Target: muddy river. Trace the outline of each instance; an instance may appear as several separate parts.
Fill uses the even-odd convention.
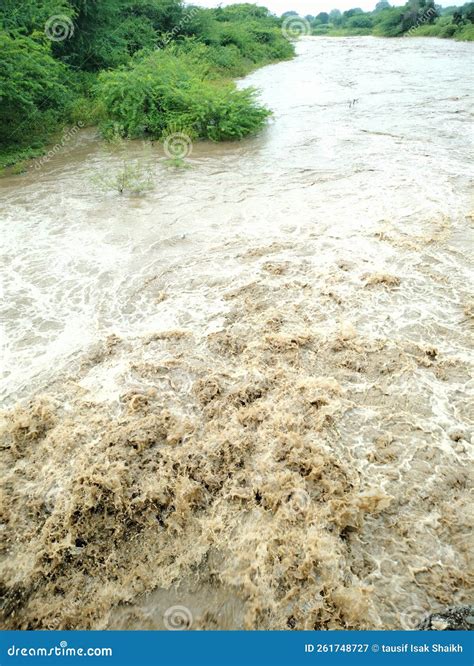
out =
[[[302,38],[294,60],[262,68],[238,84],[256,86],[273,115],[264,133],[239,143],[195,143],[183,169],[168,164],[161,145],[138,141],[108,146],[90,128],[74,134],[52,157],[21,175],[0,178],[2,275],[0,311],[3,488],[1,573],[5,601],[3,625],[10,628],[375,629],[412,629],[430,611],[467,602],[473,590],[470,533],[472,510],[468,495],[473,448],[472,349],[474,298],[472,291],[473,209],[471,195],[473,44],[431,39]],[[152,173],[155,189],[136,196],[97,188],[97,174],[114,174],[125,163]]]

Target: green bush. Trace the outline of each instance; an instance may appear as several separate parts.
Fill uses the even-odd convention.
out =
[[[101,125],[105,137],[118,133],[122,136],[131,138],[145,136],[160,138],[167,135],[172,127],[199,137],[219,140],[240,138],[260,129],[269,115],[268,111],[256,103],[254,90],[237,90],[233,84],[222,84],[208,79],[209,64],[196,62],[195,53],[180,52],[176,49],[159,51],[136,61],[129,67],[100,74],[97,89],[97,99],[104,109],[107,120]]]
[[[0,105],[0,145],[23,144],[26,138],[31,144],[34,137],[45,137],[57,128],[71,99],[71,93],[67,87],[67,72],[65,67],[51,56],[49,43],[40,43],[28,37],[17,35],[13,37],[5,32],[0,32],[0,97],[2,101]]]
[[[468,23],[468,24],[461,26],[458,30],[454,36],[455,39],[461,41],[474,41],[474,23]]]
[[[115,191],[120,194],[141,194],[155,188],[155,181],[153,173],[149,170],[145,170],[139,163],[128,162],[124,161],[122,167],[110,173],[97,172],[92,178],[93,183],[101,192]]]
[[[43,33],[46,23],[51,17],[56,16],[66,17],[71,20],[75,17],[75,11],[68,0],[1,0],[0,5],[0,28],[12,34],[21,31],[22,34],[28,36],[37,31]]]
[[[294,56],[294,48],[283,36],[279,20],[266,9],[249,3],[244,3],[217,9],[199,9],[180,0],[21,0],[0,0],[0,94],[2,101],[0,112],[0,149],[3,163],[37,153],[56,130],[68,123],[89,125],[100,123],[105,136],[163,136],[172,127],[178,127],[197,137],[220,139],[238,138],[257,130],[264,124],[269,112],[257,103],[254,91],[238,91],[229,79],[245,75],[258,66]],[[56,32],[56,23],[64,30]]]
[[[218,28],[215,32],[211,41],[205,43],[199,38],[183,39],[171,47],[176,53],[185,53],[197,63],[207,63],[207,76],[212,78],[221,77],[233,78],[247,74],[257,66],[293,57],[294,53],[294,46],[284,38],[279,29],[263,27],[259,30],[255,25],[237,26],[230,26],[224,23],[225,29]]]
[[[294,54],[294,47],[283,35],[280,28],[265,22],[261,24],[253,20],[242,23],[223,22],[215,23],[214,28],[206,37],[205,42],[210,47],[227,47],[231,46],[238,51],[241,61],[241,74],[247,73],[256,65],[260,65],[277,60],[291,58]]]
[[[350,17],[347,21],[346,25],[349,29],[354,30],[371,30],[373,26],[373,20],[371,14],[357,14]]]
[[[381,12],[380,13],[378,22],[374,25],[374,34],[380,36],[393,37],[400,36],[405,32],[404,21],[404,8],[396,8],[386,9]]]
[[[437,18],[435,23],[427,25],[422,25],[410,31],[410,36],[421,37],[419,36],[430,37],[450,38],[460,41],[474,41],[474,25],[471,23],[466,23],[462,22],[458,24],[451,21],[452,17],[448,15]]]
[[[327,35],[331,27],[330,25],[326,24],[320,24],[312,27],[312,35],[316,36]]]

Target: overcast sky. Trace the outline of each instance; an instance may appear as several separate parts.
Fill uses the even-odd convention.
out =
[[[286,11],[292,10],[296,11],[301,15],[316,15],[322,11],[328,12],[332,9],[336,8],[342,11],[352,8],[358,7],[366,11],[373,10],[377,0],[262,0],[255,3],[256,4],[267,7],[273,12],[279,15]],[[240,1],[244,2],[246,0],[194,0],[194,3],[189,0],[189,4],[195,4],[207,7],[216,7],[220,5],[224,5],[234,4]],[[406,0],[389,0],[392,5],[396,6],[405,4]],[[446,1],[438,4],[447,5]],[[457,4],[454,1],[450,4]]]

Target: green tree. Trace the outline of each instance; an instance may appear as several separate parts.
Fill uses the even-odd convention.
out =
[[[343,12],[342,16],[343,22],[344,23],[350,18],[358,14],[363,14],[363,13],[362,9],[358,8],[354,8]]]
[[[329,20],[333,25],[338,26],[341,24],[342,20],[342,15],[339,9],[333,9],[329,14]]]
[[[329,14],[326,12],[320,12],[316,17],[317,20],[322,24],[327,24],[329,21]]]
[[[43,33],[48,19],[54,16],[62,16],[72,19],[75,13],[73,8],[68,0],[1,0],[0,5],[0,27],[9,32],[13,32],[18,31],[25,35],[30,35],[34,32]]]
[[[347,28],[355,30],[362,30],[366,31],[370,30],[373,26],[373,20],[372,16],[368,13],[356,14],[352,16],[347,20],[346,25]]]
[[[473,22],[474,24],[474,3],[472,2],[465,4],[462,8],[462,12],[463,18],[464,18],[472,24]]]
[[[2,55],[0,59],[0,145],[23,144],[25,135],[32,137],[43,136],[59,123],[67,105],[71,99],[71,95],[66,85],[67,75],[65,67],[51,56],[50,45],[47,41],[40,43],[28,37],[17,35],[13,37],[4,32],[0,36],[0,51]]]

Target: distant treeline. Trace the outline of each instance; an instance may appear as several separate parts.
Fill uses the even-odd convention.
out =
[[[252,90],[237,90],[231,78],[244,75],[257,66],[292,57],[294,48],[281,29],[281,20],[262,7],[250,4],[239,4],[212,10],[184,4],[183,0],[20,0],[0,0],[0,166],[39,154],[47,141],[51,141],[64,126],[99,125],[104,136],[164,138],[171,132],[185,132],[192,137],[216,140],[240,138],[259,129],[269,114],[256,100]]]
[[[392,7],[387,0],[380,0],[376,5],[373,12],[365,12],[359,8],[355,8],[342,12],[336,9],[329,12],[321,12],[315,16],[309,15],[305,17],[313,35],[373,35],[387,37],[397,37],[406,35],[415,36],[431,36],[469,41],[474,41],[474,2],[467,3],[462,6],[452,6],[444,8],[434,4],[433,0],[412,0],[402,7]],[[285,12],[283,17],[296,16],[297,12]]]

